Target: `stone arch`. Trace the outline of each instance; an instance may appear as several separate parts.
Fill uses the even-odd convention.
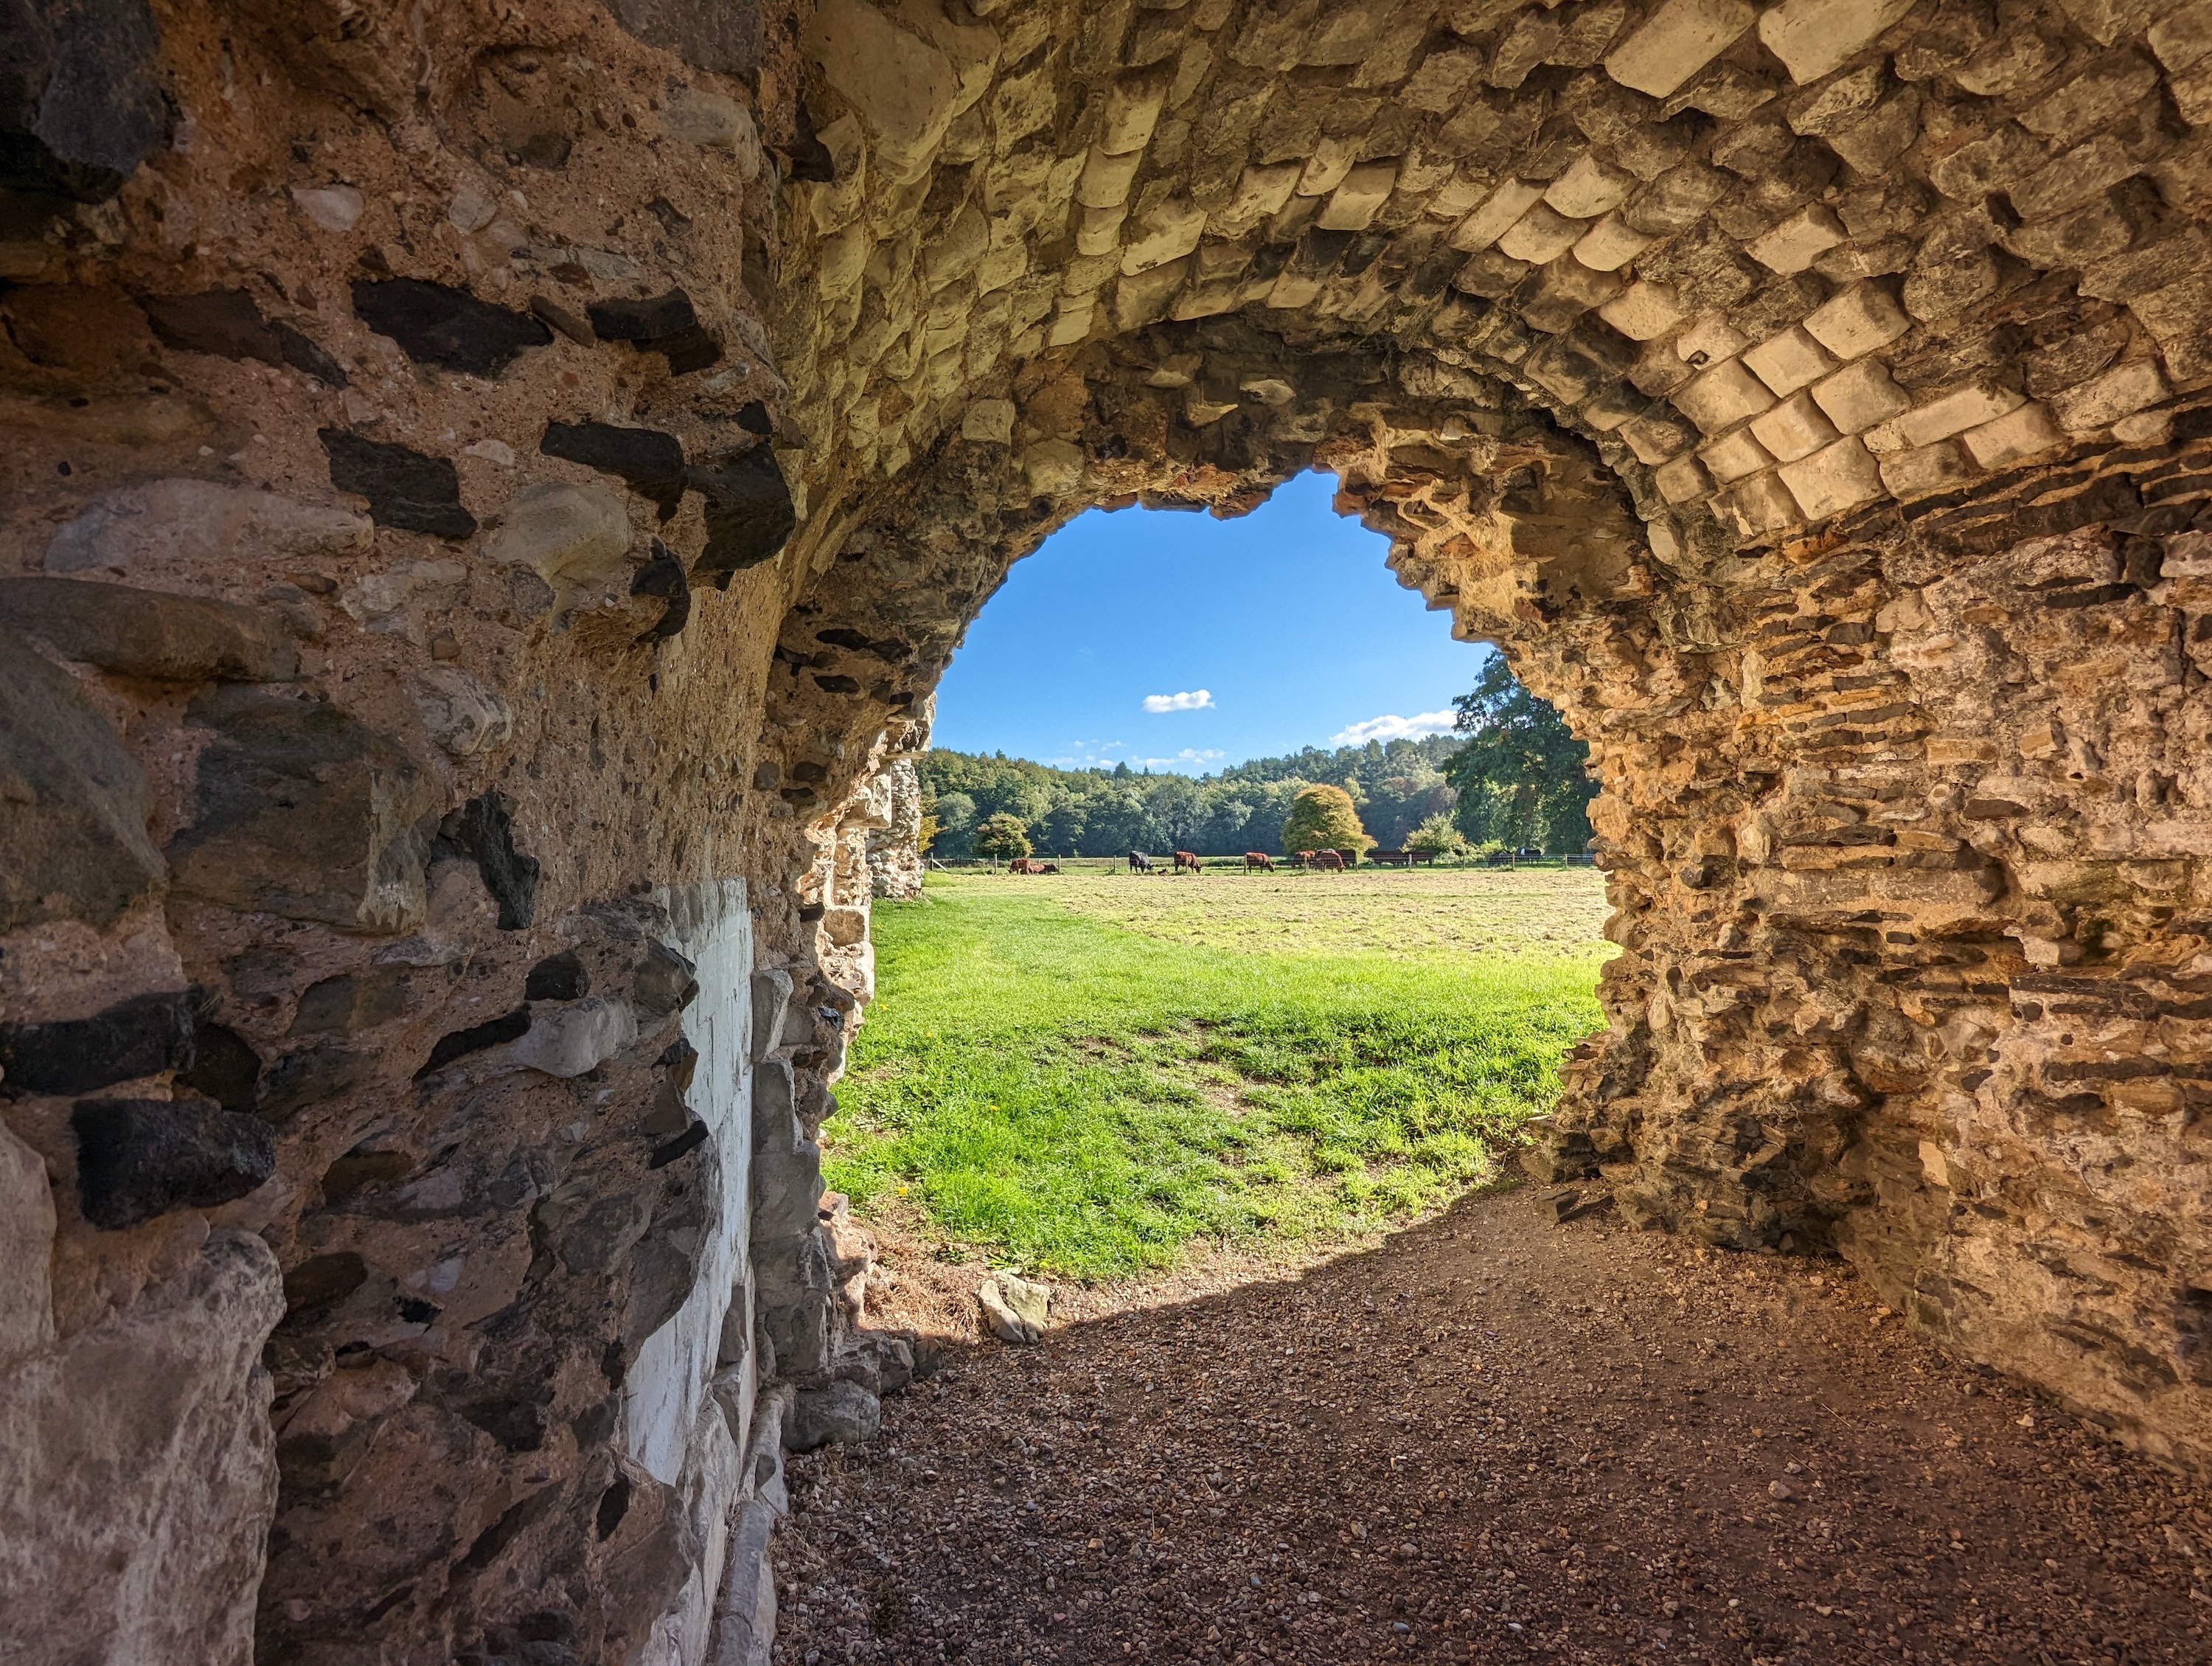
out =
[[[567,1647],[586,1657],[701,1658],[726,1564],[757,1574],[780,1423],[908,1370],[894,1341],[855,1346],[856,1258],[819,1220],[812,1144],[866,980],[865,845],[884,763],[921,742],[933,678],[1011,561],[1084,506],[1134,499],[1237,513],[1299,468],[1332,468],[1411,587],[1504,651],[1592,743],[1613,915],[1605,1031],[1578,1049],[1539,1167],[1603,1178],[1652,1221],[1740,1249],[1834,1243],[1917,1326],[2181,1462],[2212,1447],[2204,1143],[2207,564],[2203,8],[2171,0],[947,0],[206,7],[102,0],[11,34],[0,243],[5,749],[0,873],[7,1221],[33,1272],[0,1307],[0,1359],[38,1362],[9,1416],[57,1476],[87,1429],[114,1449],[176,1426],[129,1497],[80,1500],[31,1580],[58,1656],[85,1613],[137,1635],[314,1661]],[[69,1549],[155,1515],[179,1523],[125,1571]],[[100,1398],[119,1348],[140,1398]]]

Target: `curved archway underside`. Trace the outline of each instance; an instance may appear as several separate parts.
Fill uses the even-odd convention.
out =
[[[589,1658],[697,1659],[774,1386],[896,1383],[897,1350],[861,1341],[861,1265],[817,1219],[817,1128],[870,977],[868,836],[896,818],[885,766],[926,743],[930,690],[1009,564],[1085,507],[1137,502],[1240,514],[1298,470],[1329,469],[1409,588],[1505,653],[1591,745],[1618,957],[1533,1166],[1606,1181],[1639,1217],[1724,1246],[1839,1248],[1913,1324],[2187,1464],[2212,1451],[2212,694],[2211,9],[2172,0],[859,0],[155,7],[96,0],[100,28],[25,33],[27,76],[0,113],[0,426],[5,426],[0,1036],[10,1209],[42,1274],[0,1305],[0,1358],[43,1362],[9,1405],[33,1474],[65,1475],[78,1441],[185,1426],[124,1498],[70,1502],[72,1546],[155,1516],[178,1527],[131,1576],[52,1562],[56,1639],[82,1613],[300,1660],[422,1659],[565,1641]],[[91,1395],[114,1359],[157,1387]]]

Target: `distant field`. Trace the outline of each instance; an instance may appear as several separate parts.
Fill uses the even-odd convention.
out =
[[[1592,989],[1604,957],[1602,876],[1577,869],[1146,878],[1090,873],[1033,879],[980,873],[933,874],[922,900],[875,908],[878,990],[824,1135],[829,1179],[861,1207],[1056,1277],[1108,1277],[1171,1265],[1199,1239],[1255,1249],[1373,1233],[1492,1177],[1523,1122],[1553,1101],[1563,1050],[1600,1021]]]

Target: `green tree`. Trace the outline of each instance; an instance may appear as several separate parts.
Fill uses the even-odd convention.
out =
[[[1020,818],[1004,812],[989,816],[976,830],[970,842],[975,853],[988,858],[1011,860],[1030,856],[1032,848],[1026,829]]]
[[[1586,806],[1597,790],[1586,774],[1588,747],[1574,737],[1555,708],[1521,685],[1502,654],[1492,654],[1472,691],[1455,699],[1456,730],[1471,737],[1442,768],[1445,780],[1459,794],[1455,818],[1462,831],[1477,843],[1495,840],[1510,847],[1536,845],[1554,852],[1580,851],[1591,836]]]
[[[917,854],[927,854],[938,835],[943,830],[937,817],[926,814],[921,818],[918,828],[916,843]]]
[[[1457,854],[1464,853],[1468,848],[1467,837],[1455,824],[1449,812],[1440,811],[1431,814],[1416,826],[1407,838],[1407,848],[1434,850],[1443,854]]]
[[[1281,847],[1285,855],[1308,850],[1334,849],[1363,851],[1376,842],[1364,830],[1351,796],[1340,787],[1324,784],[1308,787],[1297,793],[1284,825]]]

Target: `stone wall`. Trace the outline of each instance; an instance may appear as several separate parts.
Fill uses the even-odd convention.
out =
[[[1463,637],[1494,641],[1593,744],[1618,958],[1540,1163],[1608,1177],[1633,1211],[1723,1245],[1841,1248],[1915,1323],[2184,1462],[2212,1453],[2206,599],[2212,586],[2204,204],[2212,11],[2166,0],[1121,0],[313,3],[18,0],[0,19],[0,1085],[9,1278],[0,1295],[0,1504],[19,1653],[75,1659],[90,1626],[155,1660],[689,1660],[762,1647],[763,1428],[811,1441],[911,1363],[860,1333],[852,1233],[823,1231],[817,1134],[873,972],[866,915],[937,677],[1010,564],[1083,508],[1140,502],[1237,514],[1316,465]]]

